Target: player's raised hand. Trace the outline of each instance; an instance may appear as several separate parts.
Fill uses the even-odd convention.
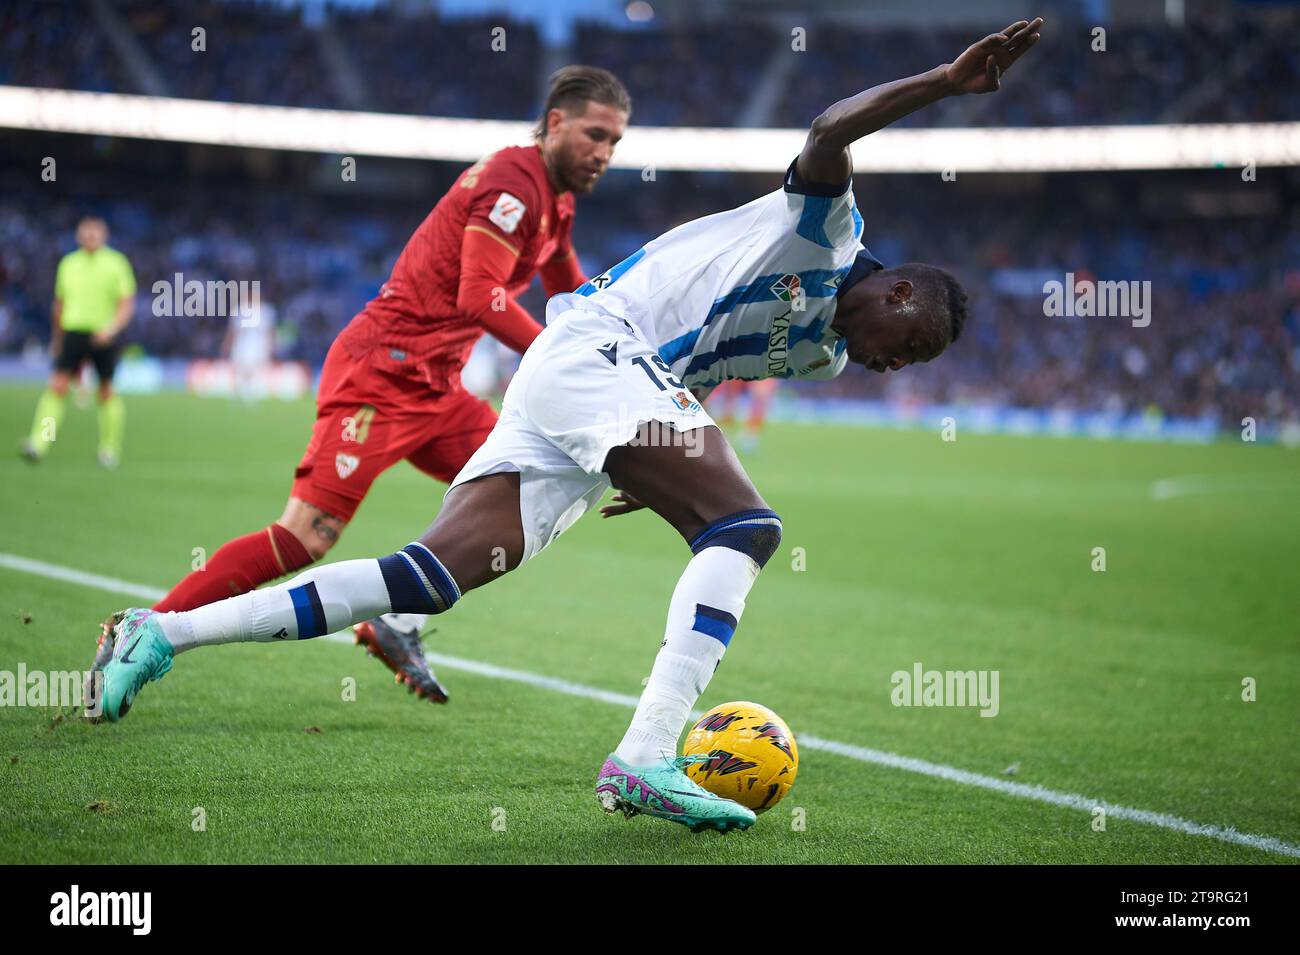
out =
[[[969,47],[952,63],[946,67],[947,80],[956,93],[988,93],[1000,89],[1001,75],[1038,41],[1043,20],[1039,17],[1031,21],[1017,21],[998,33],[988,36]]]
[[[617,491],[612,499],[613,503],[600,507],[601,518],[606,518],[620,515],[644,508],[643,504],[626,492]]]

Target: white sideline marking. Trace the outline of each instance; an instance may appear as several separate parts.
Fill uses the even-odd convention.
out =
[[[1165,813],[1132,808],[1079,795],[1006,780],[906,756],[802,734],[797,737],[800,748],[821,751],[872,764],[888,767],[1061,807],[1090,812],[1099,807],[1104,809],[1107,817],[1123,819],[1300,859],[1300,847],[1274,837],[1239,832],[1235,828],[1201,824]],[[524,671],[437,653],[428,653],[428,660],[440,666],[630,708],[636,707],[639,698]],[[160,599],[166,592],[150,587],[0,552],[0,566],[41,576],[153,601]],[[347,632],[328,635],[327,639],[351,643]],[[695,710],[695,718],[703,713]]]
[[[0,552],[0,566],[53,579],[140,598],[153,603],[165,596],[166,592],[155,588],[134,584],[113,578],[85,572],[11,554]]]
[[[1153,500],[1160,502],[1186,496],[1224,494],[1275,494],[1300,492],[1300,484],[1282,475],[1263,474],[1250,477],[1227,475],[1186,475],[1160,479],[1150,483],[1150,495]]]
[[[1181,477],[1160,479],[1151,484],[1150,491],[1152,499],[1156,501],[1165,501],[1179,497],[1199,494],[1214,493],[1217,489],[1221,494],[1227,490],[1221,485],[1217,487],[1212,479],[1205,476],[1190,475]]]

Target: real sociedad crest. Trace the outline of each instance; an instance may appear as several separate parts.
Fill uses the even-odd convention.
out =
[[[671,399],[676,407],[680,410],[692,413],[700,411],[702,406],[684,391],[678,391]]]

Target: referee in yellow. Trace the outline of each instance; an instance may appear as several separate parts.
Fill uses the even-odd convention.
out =
[[[125,415],[121,398],[113,392],[112,382],[120,351],[120,336],[132,317],[137,283],[127,256],[107,245],[108,229],[104,219],[86,216],[77,224],[76,239],[79,248],[63,257],[57,267],[52,312],[52,350],[55,368],[39,401],[30,435],[23,447],[23,455],[33,462],[41,460],[55,439],[63,418],[69,385],[87,359],[93,363],[98,377],[99,421],[98,461],[102,467],[114,468],[120,459]]]

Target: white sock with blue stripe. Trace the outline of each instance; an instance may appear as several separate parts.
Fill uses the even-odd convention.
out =
[[[307,639],[330,633],[389,612],[426,614],[444,612],[459,599],[460,592],[451,576],[431,552],[416,542],[383,559],[351,560],[315,567],[282,585],[253,591],[191,611],[162,614],[158,621],[176,653],[197,646],[249,641],[265,642]]]
[[[744,609],[746,597],[761,567],[748,554],[722,546],[707,546],[691,559],[680,579],[671,600],[664,640],[632,721],[615,754],[629,766],[644,766],[676,755],[679,734],[721,660]]]
[[[694,704],[702,694],[722,658],[744,610],[745,600],[758,574],[781,542],[781,520],[771,509],[756,509],[739,512],[719,519],[704,527],[689,543],[694,555],[680,578],[670,604],[664,639],[630,725],[614,754],[628,766],[642,766],[677,755],[677,740]]]

